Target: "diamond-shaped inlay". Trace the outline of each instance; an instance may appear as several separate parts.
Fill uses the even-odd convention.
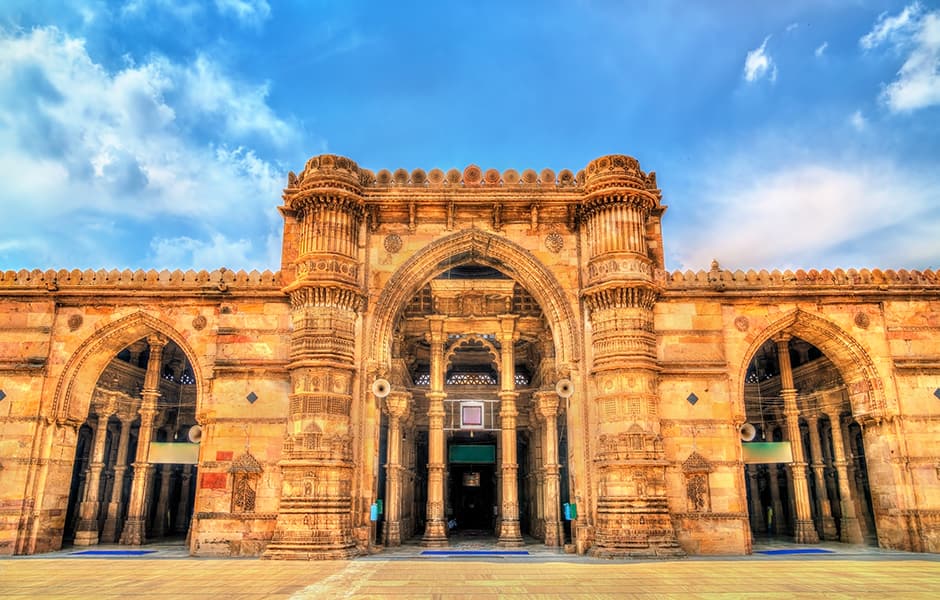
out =
[[[934,395],[939,399],[940,399],[940,388],[938,388],[934,391]],[[0,399],[2,399],[2,397],[4,396],[0,395]],[[0,391],[0,394],[2,394],[2,391]]]
[[[6,396],[5,392],[2,390],[0,390],[0,401],[2,401]],[[938,391],[940,391],[939,389]]]
[[[246,398],[249,402],[253,404],[258,398],[258,397],[252,390],[246,397]]]
[[[687,400],[690,404],[694,406],[698,401],[700,399],[693,393],[691,393],[687,398]]]

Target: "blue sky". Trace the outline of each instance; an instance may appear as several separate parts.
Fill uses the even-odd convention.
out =
[[[940,6],[923,1],[655,2],[277,2],[273,0],[131,0],[126,2],[5,0],[0,10],[0,269],[67,268],[279,268],[281,220],[276,209],[288,170],[299,171],[309,156],[324,152],[343,154],[372,169],[455,167],[580,169],[597,156],[616,152],[636,156],[646,170],[656,170],[667,206],[664,229],[668,269],[706,269],[714,257],[726,268],[940,268]]]

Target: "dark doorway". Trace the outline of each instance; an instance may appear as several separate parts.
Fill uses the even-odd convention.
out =
[[[450,475],[449,496],[453,514],[447,518],[456,522],[455,530],[460,531],[474,530],[491,533],[494,531],[496,496],[495,467],[491,464],[478,465],[472,464],[450,464]]]

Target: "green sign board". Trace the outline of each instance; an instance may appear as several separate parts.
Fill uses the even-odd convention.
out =
[[[456,464],[495,464],[496,450],[495,445],[477,445],[456,444],[449,446],[449,463]]]
[[[791,448],[789,440],[782,442],[746,442],[742,444],[744,464],[788,463],[793,461]]]

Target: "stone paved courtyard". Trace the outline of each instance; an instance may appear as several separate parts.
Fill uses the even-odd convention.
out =
[[[767,555],[725,558],[696,558],[662,561],[604,560],[540,551],[527,556],[430,558],[421,555],[421,548],[410,547],[349,561],[264,561],[256,559],[203,559],[186,557],[182,546],[144,547],[157,550],[144,556],[100,557],[73,554],[75,549],[42,556],[0,559],[0,598],[128,598],[209,597],[230,600],[257,598],[783,598],[795,597],[856,598],[940,598],[940,555],[891,552],[832,543],[814,547],[830,553]],[[798,548],[782,543],[759,546],[756,550]]]

